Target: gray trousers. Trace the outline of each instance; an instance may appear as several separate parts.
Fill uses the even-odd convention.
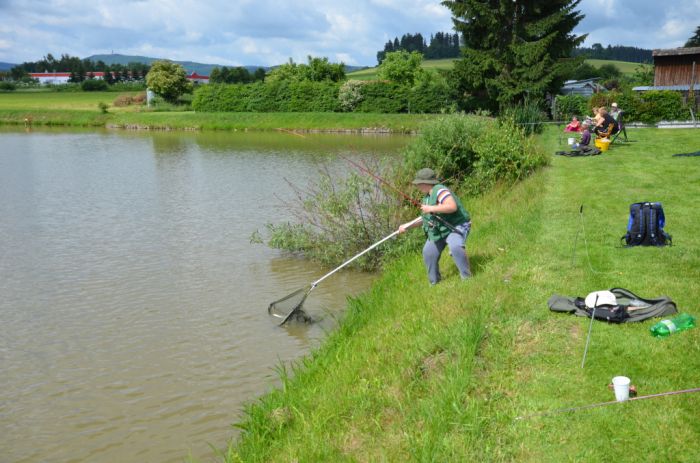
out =
[[[423,257],[426,268],[428,272],[428,276],[431,284],[437,284],[441,279],[439,264],[440,256],[447,245],[451,255],[460,273],[463,280],[471,276],[469,260],[466,251],[466,242],[471,226],[471,221],[458,226],[454,227],[461,233],[451,232],[447,237],[437,241],[426,240],[423,250]]]

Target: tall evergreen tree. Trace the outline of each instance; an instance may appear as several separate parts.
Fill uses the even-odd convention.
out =
[[[462,59],[455,63],[454,73],[459,89],[465,98],[464,104],[468,108],[486,108],[494,110],[502,105],[516,103],[528,98],[532,100],[543,98],[549,92],[553,93],[557,91],[577,61],[568,58],[573,48],[583,42],[585,35],[577,37],[571,33],[584,16],[575,10],[581,0],[445,0],[441,3],[452,11],[454,28],[463,35],[464,45]]]
[[[684,46],[685,47],[700,47],[700,26],[698,26],[695,32],[694,36],[688,39],[688,40]]]

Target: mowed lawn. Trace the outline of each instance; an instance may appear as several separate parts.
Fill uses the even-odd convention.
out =
[[[114,101],[121,95],[134,96],[140,92],[63,92],[37,91],[27,92],[21,91],[0,93],[0,110],[82,110],[99,111],[98,104],[102,102],[110,106],[110,111],[134,111],[137,106],[113,107]]]
[[[250,408],[241,441],[229,449],[226,461],[357,461],[640,462],[698,462],[700,455],[700,393],[670,396],[543,416],[532,415],[615,400],[608,385],[616,375],[629,376],[641,396],[700,387],[700,327],[661,340],[651,337],[649,327],[658,320],[619,325],[594,322],[585,368],[580,367],[590,321],[585,318],[548,311],[547,300],[553,293],[580,297],[596,290],[623,287],[649,298],[668,294],[681,310],[700,317],[700,239],[696,198],[700,197],[700,157],[672,157],[676,153],[700,151],[699,130],[629,129],[630,141],[596,157],[568,158],[553,156],[566,140],[553,126],[541,137],[543,148],[552,155],[552,165],[513,187],[498,189],[479,198],[462,198],[473,219],[468,245],[474,277],[461,282],[447,253],[443,257],[443,282],[429,288],[419,251],[390,264],[369,293],[351,301],[343,325],[290,374],[280,368],[283,388],[263,397]],[[630,202],[661,201],[666,212],[666,230],[673,235],[674,247],[621,247],[619,238],[625,233]]]

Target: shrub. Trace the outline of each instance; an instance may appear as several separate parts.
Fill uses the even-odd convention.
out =
[[[590,107],[587,98],[581,95],[558,95],[555,100],[555,110],[554,119],[568,121],[574,116],[577,116],[580,120],[584,116],[590,113]]]
[[[488,124],[485,130],[480,132],[473,145],[476,160],[471,177],[467,179],[463,185],[464,189],[474,194],[482,193],[492,187],[497,183],[511,184],[529,175],[538,168],[547,164],[547,158],[543,151],[539,148],[532,137],[526,136],[524,129],[507,120]]]
[[[646,123],[656,123],[663,120],[688,120],[689,114],[687,107],[683,102],[679,92],[665,90],[663,91],[649,91],[638,94],[631,91],[619,92],[609,92],[596,94],[591,97],[590,102],[591,107],[605,106],[609,109],[612,102],[616,102],[625,112],[625,120],[630,121],[638,121]]]
[[[80,85],[83,91],[105,91],[109,89],[109,85],[104,80],[98,79],[90,79],[83,81]]]
[[[689,112],[682,102],[681,93],[672,91],[649,91],[641,94],[640,97],[641,102],[640,106],[637,110],[639,120],[646,123],[653,123],[661,121],[682,120],[689,118]]]
[[[443,178],[451,179],[468,176],[472,173],[475,156],[473,142],[486,127],[488,123],[487,119],[460,114],[452,116],[445,116],[431,122],[422,127],[420,135],[406,148],[404,164],[409,176],[424,167],[431,167]]]
[[[258,82],[250,84],[215,84],[204,86],[196,90],[191,106],[197,111],[214,112],[321,112],[340,111],[340,105],[338,97],[339,84],[327,81],[322,82],[302,81],[298,82],[278,81],[269,82]]]
[[[547,164],[547,158],[524,131],[510,120],[498,122],[490,119],[461,115],[455,115],[441,118],[425,126],[417,140],[407,147],[404,165],[408,176],[423,167],[432,167],[442,178],[462,182],[465,190],[473,194],[481,193],[499,181],[511,183],[526,176],[538,167]]]
[[[544,127],[542,123],[546,117],[542,110],[538,102],[525,99],[524,101],[513,105],[506,106],[501,109],[499,119],[523,128],[525,135],[530,135],[534,133],[541,133]]]
[[[301,203],[288,205],[296,215],[298,223],[294,224],[267,225],[270,236],[268,244],[272,247],[292,252],[302,252],[306,256],[330,266],[336,265],[350,256],[355,255],[394,231],[398,223],[403,219],[400,208],[396,207],[399,201],[384,194],[372,179],[365,175],[354,173],[340,179],[330,173],[329,169],[320,169],[317,183],[296,192]],[[370,253],[357,261],[355,265],[367,270],[375,269],[381,262],[381,253]]]
[[[445,78],[436,73],[432,73],[425,78],[421,80],[410,90],[408,108],[409,112],[414,113],[436,113],[455,112],[456,108],[456,96]]]
[[[409,92],[409,88],[395,83],[382,81],[373,81],[361,87],[362,93],[362,99],[356,108],[356,112],[377,113],[404,113],[408,111]]]
[[[16,85],[11,82],[4,81],[0,81],[0,91],[12,91],[16,90]]]
[[[353,112],[363,99],[362,90],[362,86],[366,85],[367,81],[353,80],[349,80],[340,87],[338,97],[341,110],[348,112]]]

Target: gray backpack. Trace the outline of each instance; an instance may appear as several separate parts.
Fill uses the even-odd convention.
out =
[[[615,295],[616,305],[596,305],[595,310],[595,319],[616,323],[639,322],[650,318],[666,316],[677,313],[676,303],[666,296],[654,299],[648,299],[642,298],[628,290],[621,288],[613,288],[609,290]],[[593,308],[586,305],[584,297],[567,297],[554,294],[548,301],[549,309],[556,312],[572,313],[578,316],[590,318],[593,314]]]

